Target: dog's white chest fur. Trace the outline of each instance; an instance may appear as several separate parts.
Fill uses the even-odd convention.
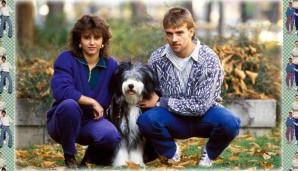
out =
[[[122,118],[121,125],[120,127],[123,132],[127,132],[128,131],[127,128],[128,128],[127,125],[129,125],[130,133],[129,137],[130,139],[135,137],[135,136],[140,133],[139,132],[138,125],[137,126],[136,122],[138,118],[141,113],[141,112],[140,108],[135,105],[134,105],[130,106],[128,121],[128,124],[125,119],[126,118]]]
[[[138,118],[141,113],[141,112],[140,108],[135,105],[133,105],[128,107],[130,108],[129,113],[128,124],[124,117],[121,122],[120,129],[124,132],[129,132],[128,142],[124,139],[121,140],[119,148],[116,153],[113,163],[113,167],[117,167],[121,166],[126,165],[126,162],[133,162],[140,165],[144,165],[143,160],[144,143],[140,143],[136,144],[134,148],[129,148],[128,145],[134,142],[136,137],[139,137],[139,131],[138,126],[136,123]],[[130,126],[128,128],[127,124],[128,125]],[[129,128],[129,130],[126,129]]]

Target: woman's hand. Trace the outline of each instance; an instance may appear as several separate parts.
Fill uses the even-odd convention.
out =
[[[84,105],[91,105],[93,109],[94,119],[97,120],[103,117],[104,111],[103,107],[94,99],[86,96],[82,95],[79,100],[78,103]]]
[[[149,99],[143,99],[143,100],[139,102],[140,107],[145,108],[151,108],[155,107],[159,99],[159,97],[154,91],[151,95],[151,98]]]
[[[94,110],[94,119],[97,120],[103,117],[104,111],[103,107],[95,100],[94,99],[94,104],[92,106]]]

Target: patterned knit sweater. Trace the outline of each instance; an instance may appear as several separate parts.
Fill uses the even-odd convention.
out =
[[[169,111],[179,115],[190,116],[201,116],[205,114],[210,107],[217,105],[222,99],[220,96],[221,91],[221,87],[223,80],[224,75],[224,71],[220,63],[220,60],[216,54],[212,49],[205,45],[199,42],[197,38],[193,42],[201,44],[196,58],[191,58],[191,60],[194,60],[185,91],[182,91],[177,76],[174,71],[174,66],[172,62],[167,58],[167,48],[171,48],[168,44],[160,48],[153,52],[148,62],[148,63],[153,69],[155,73],[158,77],[160,85],[160,91],[162,95],[160,99],[160,103],[161,107],[166,107]]]

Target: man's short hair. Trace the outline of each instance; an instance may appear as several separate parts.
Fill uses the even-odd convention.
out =
[[[192,15],[189,11],[188,9],[180,7],[172,7],[174,8],[170,8],[166,14],[164,15],[163,24],[164,29],[168,28],[169,27],[180,27],[186,24],[187,29],[194,28],[194,21]],[[195,37],[195,34],[194,35]]]

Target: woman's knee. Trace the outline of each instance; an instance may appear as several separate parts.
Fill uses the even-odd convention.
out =
[[[94,145],[98,145],[101,148],[109,149],[113,149],[117,148],[118,145],[121,139],[121,136],[117,129],[114,126],[107,129],[102,130],[101,132],[97,131],[94,135]]]
[[[59,104],[57,109],[56,110],[57,113],[59,113],[59,116],[68,117],[75,118],[73,117],[81,116],[82,114],[81,110],[77,102],[71,99],[67,99],[63,101]]]

